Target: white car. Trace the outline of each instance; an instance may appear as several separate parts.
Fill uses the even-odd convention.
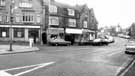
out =
[[[106,38],[107,38],[109,43],[111,43],[115,42],[114,38],[112,36],[108,36],[107,34]]]
[[[125,45],[126,47],[125,53],[128,54],[135,54],[135,41],[130,41]]]

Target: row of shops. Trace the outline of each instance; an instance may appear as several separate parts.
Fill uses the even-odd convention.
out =
[[[12,34],[12,40],[15,41],[21,41],[28,42],[30,38],[35,38],[35,42],[39,42],[40,40],[41,35],[40,32],[40,26],[35,26],[29,25],[25,26],[27,25],[12,25],[12,29],[12,31],[11,31],[10,30],[11,25],[10,27],[10,25],[0,25],[0,41],[9,41],[10,39],[10,32],[11,32],[13,33]]]
[[[22,25],[12,25],[12,37],[13,41],[21,41],[28,42],[30,38],[34,38],[35,42],[38,42],[43,41],[43,43],[45,43],[52,37],[50,36],[56,35],[63,39],[67,41],[71,41],[72,45],[74,43],[80,43],[80,42],[82,43],[87,42],[91,40],[95,39],[95,32],[87,29],[83,29],[71,28],[56,28],[52,27],[47,29],[46,32],[42,32],[41,34],[41,28],[40,26]],[[9,41],[10,39],[10,25],[0,25],[0,41]],[[42,35],[42,39],[41,37]]]
[[[71,41],[72,44],[77,43],[83,43],[88,42],[94,39],[95,39],[95,31],[87,30],[89,29],[84,29],[70,28],[64,28],[66,29],[62,28],[48,28],[47,33],[47,39],[49,42],[49,38],[50,39],[52,35],[56,35],[63,39],[65,39],[67,41]]]

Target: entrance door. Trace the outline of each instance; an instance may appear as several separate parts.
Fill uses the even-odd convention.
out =
[[[47,35],[44,31],[44,33],[42,33],[42,38],[43,44],[46,44],[47,42]]]
[[[39,40],[39,29],[29,29],[29,38],[33,38],[34,39],[34,43],[38,42],[37,41],[38,38]]]

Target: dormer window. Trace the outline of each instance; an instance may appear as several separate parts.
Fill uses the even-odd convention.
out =
[[[0,6],[5,6],[6,4],[6,0],[0,0]]]
[[[75,15],[75,11],[72,9],[68,9],[68,15],[73,16]]]
[[[26,8],[32,8],[32,3],[26,2],[22,2],[18,5],[21,7]]]
[[[57,7],[53,5],[50,5],[49,8],[49,12],[52,13],[57,13]]]

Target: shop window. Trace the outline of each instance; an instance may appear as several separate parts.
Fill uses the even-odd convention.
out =
[[[29,34],[29,38],[33,38],[34,37],[39,38],[39,29],[29,29],[28,34]]]
[[[60,38],[64,39],[64,33],[59,33]]]
[[[9,37],[9,28],[5,28],[4,27],[0,28],[0,37]]]
[[[14,31],[14,37],[17,38],[24,38],[24,29],[22,28],[15,28]]]

